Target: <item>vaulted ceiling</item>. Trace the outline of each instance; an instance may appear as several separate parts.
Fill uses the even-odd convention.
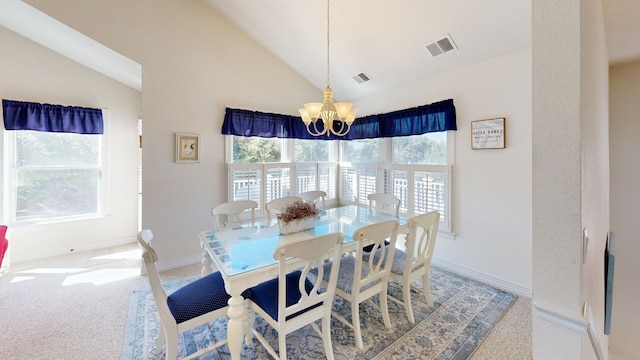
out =
[[[403,0],[399,1],[369,0],[334,1],[330,2],[330,78],[335,98],[339,100],[352,100],[383,88],[388,88],[529,47],[531,43],[531,0],[450,0],[446,1],[428,0]],[[320,89],[325,87],[327,63],[327,2],[323,0],[290,1],[280,0],[204,0],[263,46]],[[640,58],[640,0],[602,0],[610,62],[615,63]],[[459,49],[432,58],[424,46],[449,34]],[[359,84],[351,77],[362,72],[369,76],[371,81]]]
[[[403,0],[394,2],[381,0],[332,0],[330,10],[330,77],[335,99],[339,101],[350,101],[382,89],[386,89],[529,47],[531,46],[531,0],[450,0],[446,1],[426,0]],[[327,75],[327,2],[323,0],[201,0],[207,3],[264,47],[320,89],[325,87]],[[135,88],[140,89],[141,75],[140,66],[22,2],[23,1],[0,1],[0,25],[31,39]],[[612,65],[640,58],[640,0],[602,0],[609,60]],[[448,35],[457,49],[433,57],[425,46]],[[359,84],[351,77],[362,72],[372,80]]]

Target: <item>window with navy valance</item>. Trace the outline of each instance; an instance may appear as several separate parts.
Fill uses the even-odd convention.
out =
[[[104,125],[102,113],[101,109],[35,103],[2,99],[5,130],[30,130],[50,132],[58,132],[88,134],[103,134]]]
[[[324,135],[316,137],[309,134],[304,124],[299,116],[284,115],[246,110],[227,108],[222,128],[222,134],[227,135],[267,137],[325,140],[347,140],[418,135],[430,132],[437,132],[457,129],[455,109],[452,98],[439,102],[383,114],[371,115],[356,119],[352,125],[349,133],[342,137]]]

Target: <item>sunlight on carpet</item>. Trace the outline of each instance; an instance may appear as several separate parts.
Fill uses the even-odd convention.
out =
[[[482,283],[433,267],[431,271],[431,291],[434,302],[434,308],[429,308],[421,291],[422,284],[419,280],[414,283],[411,294],[416,324],[409,323],[403,307],[390,301],[389,310],[392,322],[392,329],[385,328],[379,310],[368,301],[360,305],[360,309],[364,350],[355,348],[354,331],[332,318],[332,338],[335,359],[467,359],[515,300],[516,296]],[[121,360],[158,360],[164,358],[153,354],[159,331],[159,321],[150,289],[135,290],[132,294]],[[287,353],[291,359],[316,359],[325,357],[321,338],[311,327],[307,326],[287,336]],[[226,337],[226,318],[211,323],[211,333],[205,325],[180,335],[178,359]],[[242,359],[270,359],[271,357],[255,339],[250,346],[243,346]],[[257,315],[254,327],[277,349],[277,332]],[[229,359],[228,347],[224,346],[200,357],[199,360]],[[350,303],[335,297],[333,310],[350,320]],[[389,294],[401,299],[401,284],[392,280],[389,285]],[[179,280],[165,284],[168,292],[181,287],[195,278]]]

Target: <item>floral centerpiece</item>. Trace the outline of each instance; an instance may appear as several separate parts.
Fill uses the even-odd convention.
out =
[[[319,211],[314,203],[301,201],[297,201],[286,206],[282,209],[280,214],[277,215],[278,222],[281,234],[286,234],[303,231],[315,227],[316,221]]]

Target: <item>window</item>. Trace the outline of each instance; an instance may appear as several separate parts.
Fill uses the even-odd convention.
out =
[[[265,204],[274,199],[295,195],[294,189],[292,189],[292,184],[291,177],[292,173],[290,164],[266,164],[264,167],[266,172],[265,191]]]
[[[233,141],[232,150],[233,163],[253,163],[276,162],[280,162],[283,158],[282,140],[275,138],[245,137],[232,136]]]
[[[340,200],[367,206],[369,201],[366,195],[377,192],[377,164],[363,163],[358,164],[350,163],[345,163],[340,165]]]
[[[378,162],[380,159],[380,143],[385,139],[362,139],[358,140],[344,141],[342,149],[343,153],[341,157],[342,161],[353,162]]]
[[[328,162],[326,163],[267,163],[245,164],[228,164],[229,182],[229,197],[232,201],[243,200],[253,200],[259,203],[258,215],[264,215],[264,205],[271,200],[282,197],[295,195],[301,192],[313,190],[322,190],[327,192],[327,204],[331,204],[330,200],[333,200],[333,204],[337,204],[336,193],[336,183],[337,163]]]
[[[336,155],[335,157],[337,141],[307,140],[295,139],[295,162],[312,162],[331,161],[337,158]]]
[[[259,208],[263,208],[262,197],[262,191],[261,187],[262,181],[262,166],[247,166],[237,165],[230,168],[229,175],[229,188],[231,193],[229,197],[230,201],[251,200],[258,202]]]
[[[384,169],[384,192],[395,195],[401,200],[400,208],[400,212],[409,216],[412,216],[432,211],[437,211],[441,213],[440,222],[440,229],[446,231],[450,231],[449,212],[449,190],[450,168],[446,165],[386,165]]]
[[[367,194],[383,192],[395,195],[401,200],[400,213],[408,217],[436,210],[441,213],[440,231],[451,231],[450,215],[450,177],[453,149],[453,131],[401,137],[344,141],[330,141],[289,139],[285,140],[230,136],[233,140],[228,148],[233,154],[229,165],[230,199],[237,200],[247,199],[257,201],[260,205],[259,214],[263,214],[264,203],[276,198],[297,194],[304,191],[321,190],[327,192],[328,206],[351,203],[368,206]],[[288,148],[295,154],[293,162],[286,162]],[[251,154],[279,154],[275,156],[255,156]],[[335,162],[339,148],[341,163]]]
[[[322,190],[327,192],[327,201],[328,205],[337,203],[336,187],[337,177],[337,162],[333,159],[337,158],[337,141],[330,141],[268,138],[227,136],[227,149],[230,154],[227,158],[231,160],[228,165],[229,181],[229,193],[228,198],[234,201],[239,200],[253,200],[259,203],[259,210],[257,214],[264,215],[264,205],[270,200],[281,197],[295,195],[301,192],[315,190]],[[296,162],[287,162],[288,154],[295,153]]]
[[[447,165],[447,132],[435,132],[433,133],[427,133],[420,135],[409,136],[393,138],[393,163],[400,164],[432,164]]]
[[[440,211],[440,228],[447,231],[451,230],[449,222],[449,184],[450,170],[448,166],[448,132],[435,132],[420,135],[392,138],[392,153],[393,165],[389,164],[384,167],[384,186],[385,192],[393,194],[401,199],[401,212],[412,215],[422,214],[431,211]]]
[[[6,132],[10,150],[9,166],[13,166],[13,176],[10,180],[12,192],[9,196],[12,207],[13,221],[18,222],[33,222],[45,220],[58,220],[99,215],[103,213],[104,181],[104,135],[94,135],[20,130]]]
[[[406,216],[412,216],[431,211],[439,211],[441,215],[440,230],[451,231],[450,216],[450,170],[448,154],[453,152],[453,135],[448,131],[403,137],[347,141],[342,145],[343,154],[341,163],[339,184],[340,202],[345,203],[368,204],[367,195],[371,193],[382,192],[395,195],[401,200],[400,213]]]

